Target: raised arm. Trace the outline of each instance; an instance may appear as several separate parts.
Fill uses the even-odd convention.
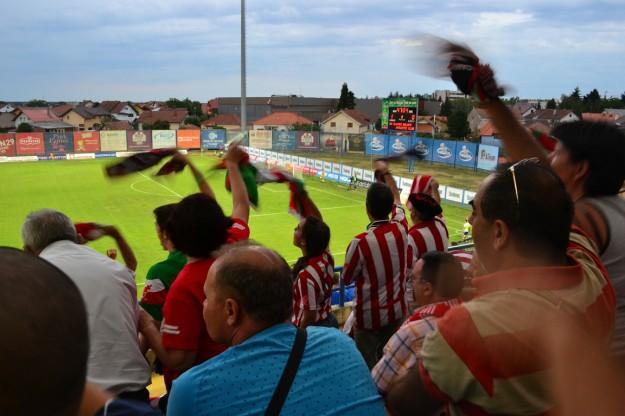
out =
[[[246,223],[249,221],[250,208],[249,195],[239,168],[239,163],[245,156],[245,152],[236,144],[231,144],[224,158],[230,179],[230,183],[233,203],[232,218],[240,219]]]
[[[398,189],[394,178],[392,174],[388,168],[388,162],[381,160],[377,160],[374,165],[376,176],[380,180],[384,182],[391,189],[394,199],[394,203],[397,205],[401,205],[400,193]]]
[[[203,175],[191,161],[189,157],[179,152],[177,152],[174,157],[177,159],[186,163],[191,171],[198,185],[200,192],[206,195],[215,200],[217,199],[212,189],[206,180],[205,176]]]

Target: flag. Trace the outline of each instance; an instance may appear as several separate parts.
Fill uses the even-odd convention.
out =
[[[138,172],[149,168],[158,164],[166,157],[174,155],[176,151],[175,149],[159,149],[146,152],[138,153],[123,159],[120,161],[106,167],[105,170],[106,174],[110,177],[119,177]]]
[[[546,133],[535,130],[531,130],[531,132],[534,137],[540,144],[543,148],[549,152],[553,151],[557,142],[556,138]]]

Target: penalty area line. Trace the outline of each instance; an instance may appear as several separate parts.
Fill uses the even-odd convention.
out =
[[[149,180],[153,182],[167,190],[176,196],[182,199],[184,197],[178,193],[165,185],[159,182],[148,176],[147,176],[141,172],[139,172],[140,175]]]

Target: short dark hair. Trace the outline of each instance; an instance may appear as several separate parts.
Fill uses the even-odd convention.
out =
[[[608,123],[602,122],[575,121],[560,124],[553,129],[551,134],[558,139],[570,154],[573,161],[589,161],[589,173],[584,185],[585,195],[590,196],[597,196],[614,195],[618,193],[625,180],[625,134],[615,126]]]
[[[379,182],[374,182],[369,187],[366,198],[366,206],[367,210],[374,219],[378,220],[383,219],[387,219],[393,208],[394,198],[390,187],[383,183]]]
[[[3,337],[0,347],[0,366],[2,373],[0,380],[0,408],[3,414],[18,415],[75,415],[78,411],[84,389],[89,348],[87,316],[83,299],[76,285],[60,270],[43,259],[13,248],[0,247],[0,303],[2,310],[0,321]]]
[[[565,255],[573,216],[573,203],[561,180],[551,169],[531,160],[525,160],[515,165],[514,169],[518,194],[518,204],[512,172],[508,166],[503,166],[493,175],[483,191],[480,205],[484,218],[490,221],[501,220],[507,224],[517,248],[527,255],[545,255],[559,257]]]
[[[157,224],[161,230],[165,230],[168,222],[172,215],[175,208],[177,204],[175,202],[170,204],[166,204],[158,207],[153,210],[156,220]]]
[[[291,279],[290,268],[284,259],[274,251],[263,247],[246,245],[241,245],[227,248],[224,254],[220,255],[221,261],[216,270],[216,285],[223,290],[230,293],[238,300],[246,314],[256,321],[269,325],[283,323],[291,317],[293,297],[293,284]],[[262,250],[275,258],[261,264],[245,260],[245,251],[253,249]]]
[[[421,279],[431,283],[436,293],[440,296],[446,299],[452,299],[460,296],[464,285],[464,273],[461,265],[452,254],[438,251],[431,251],[424,254],[421,258],[424,262],[421,274]],[[441,273],[441,269],[447,265],[446,273]]]
[[[313,216],[307,216],[302,229],[302,236],[306,244],[306,248],[308,257],[315,257],[321,255],[328,247],[330,239],[330,228],[320,219]]]
[[[231,219],[225,216],[220,206],[213,198],[201,193],[197,193],[186,197],[177,204],[166,226],[166,232],[176,248],[187,256],[198,258],[209,258],[213,252],[226,242],[228,229],[233,223]]]

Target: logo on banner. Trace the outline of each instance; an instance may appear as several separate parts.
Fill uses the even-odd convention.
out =
[[[336,148],[337,146],[337,142],[336,140],[332,135],[325,140],[325,142],[324,146],[327,148]]]
[[[494,154],[491,153],[484,149],[482,149],[480,155],[480,161],[483,161],[494,162],[496,158]]]
[[[40,138],[36,138],[31,136],[27,136],[26,138],[23,138],[20,140],[22,145],[29,145],[27,146],[34,145],[39,145],[41,144],[41,140]]]
[[[300,140],[304,145],[309,147],[313,145],[314,143],[314,137],[311,133],[307,132],[306,132],[301,136]]]
[[[218,138],[218,134],[212,131],[208,133],[208,139],[213,140],[219,139]]]
[[[429,154],[429,148],[423,141],[419,141],[415,146],[415,150],[420,153],[426,156]]]
[[[404,152],[407,150],[405,146],[401,141],[400,139],[395,139],[395,141],[392,146],[392,149],[398,152]]]
[[[466,145],[462,145],[462,148],[460,152],[459,153],[459,159],[462,161],[468,162],[472,160],[473,160],[473,156],[471,152],[467,149]]]
[[[5,153],[7,152],[9,148],[14,146],[15,142],[15,138],[8,138],[6,139],[0,139],[0,154]]]
[[[439,147],[436,152],[441,159],[446,159],[451,157],[452,155],[449,149],[446,145],[445,143],[440,143]]]
[[[379,151],[384,150],[384,146],[380,139],[377,137],[373,137],[372,141],[371,142],[371,149],[375,151]]]
[[[54,135],[50,138],[49,142],[52,147],[53,150],[61,152],[64,152],[67,141],[64,135]]]
[[[142,145],[147,142],[147,138],[145,134],[141,131],[137,132],[136,132],[132,135],[131,140],[135,145]]]
[[[284,131],[281,131],[278,135],[278,139],[281,141],[289,141],[289,136],[288,132]]]

